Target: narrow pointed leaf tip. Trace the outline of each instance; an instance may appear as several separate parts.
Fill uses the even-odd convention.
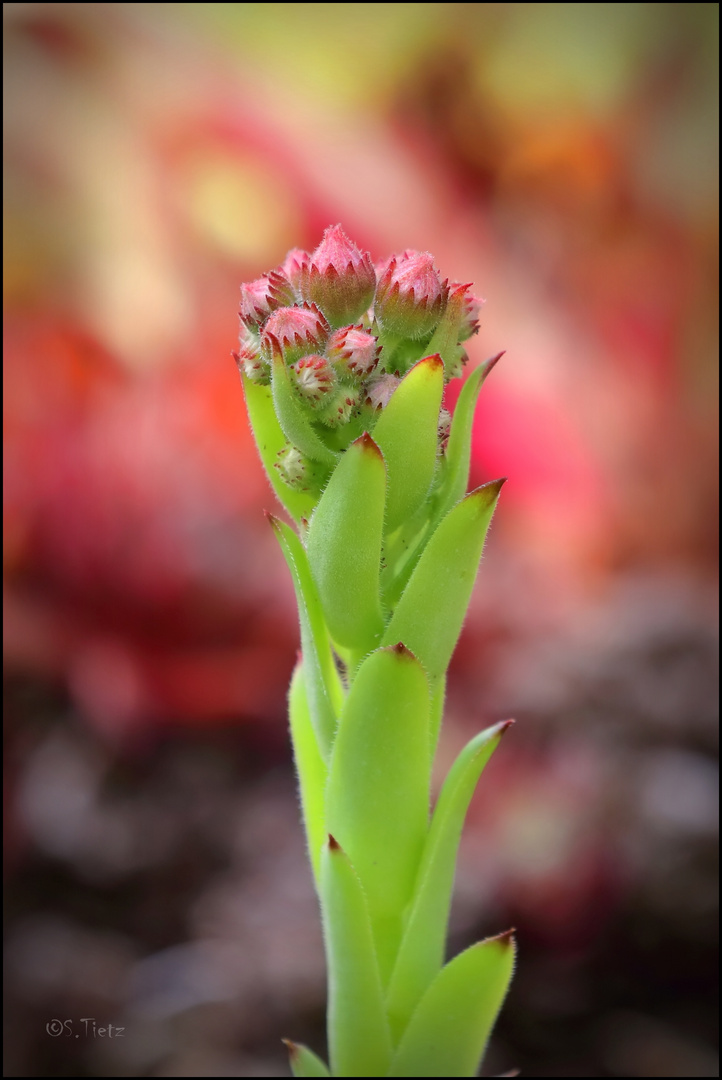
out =
[[[387,647],[390,651],[403,658],[416,662],[416,658],[411,650],[402,642],[398,642],[396,645]]]
[[[289,1063],[294,1076],[299,1077],[326,1077],[330,1076],[328,1068],[324,1062],[304,1045],[295,1043],[287,1039],[281,1039],[287,1048],[289,1055]]]
[[[356,445],[363,450],[378,457],[383,459],[383,456],[379,447],[372,437],[368,432],[364,432],[352,445]]]

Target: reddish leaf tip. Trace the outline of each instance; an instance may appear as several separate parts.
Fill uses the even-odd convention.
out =
[[[388,647],[388,650],[399,657],[416,662],[416,657],[412,651],[402,642],[399,642],[393,646]]]
[[[508,731],[510,727],[514,725],[516,721],[513,719],[509,719],[501,724],[500,729],[500,734],[504,734]]]
[[[512,928],[492,938],[488,939],[489,942],[495,942],[504,947],[511,947],[515,944],[514,936],[516,932],[516,928]]]
[[[328,834],[328,846],[330,851],[340,851],[342,850],[340,845],[333,836],[334,835]]]
[[[283,1037],[281,1040],[288,1050],[289,1056],[292,1061],[298,1057],[299,1053],[299,1048],[297,1044],[290,1040]]]
[[[356,439],[352,445],[357,446],[362,450],[374,454],[383,460],[383,456],[379,447],[368,432],[364,432],[360,437]]]
[[[265,509],[263,512],[266,519],[271,526],[276,532],[280,531],[281,522],[277,517],[270,512]]]
[[[484,376],[488,375],[488,374],[502,357],[505,355],[506,350],[499,351],[500,352],[483,362],[481,366],[484,371]]]
[[[435,371],[444,367],[443,360],[439,353],[435,353],[428,356],[419,361],[419,365],[427,365],[431,371]]]

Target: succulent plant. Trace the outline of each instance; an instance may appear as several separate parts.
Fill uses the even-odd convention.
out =
[[[280,267],[242,289],[239,365],[257,448],[277,496],[297,528],[269,515],[293,579],[300,619],[301,650],[289,693],[290,725],[310,859],[320,902],[328,967],[328,1066],[306,1047],[288,1043],[292,1069],[296,1076],[474,1076],[511,977],[515,952],[511,931],[477,944],[443,963],[457,849],[468,804],[482,770],[512,721],[497,724],[473,738],[453,765],[430,814],[430,780],[444,702],[447,669],[465,617],[485,538],[504,480],[492,481],[467,494],[473,414],[480,388],[499,355],[469,373],[451,418],[442,404],[445,384],[460,372],[467,358],[461,343],[476,331],[480,302],[464,284],[443,281],[430,254],[406,250],[378,267],[334,225],[311,255],[294,248]]]

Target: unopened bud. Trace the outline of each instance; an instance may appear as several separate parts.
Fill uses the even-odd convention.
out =
[[[288,365],[305,355],[323,351],[329,332],[328,322],[315,304],[304,303],[300,306],[278,308],[268,319],[262,333],[261,343],[264,356],[269,360],[276,356],[281,356]]]
[[[468,291],[471,287],[471,283],[466,284],[452,283],[449,288],[448,306],[460,304],[461,306],[458,339],[459,343],[465,341],[478,331],[478,318],[483,300]]]
[[[279,270],[273,270],[252,282],[241,285],[241,299],[239,314],[244,325],[250,329],[260,328],[273,311],[287,304],[292,304],[296,298],[290,280]]]
[[[312,490],[320,490],[322,478],[319,473],[318,466],[307,458],[295,447],[289,445],[279,453],[275,466],[284,481],[288,486],[297,490],[307,491]]]
[[[260,349],[260,344],[256,336],[250,332],[242,325],[238,352],[234,352],[233,356],[239,368],[246,376],[251,381],[262,384],[268,384],[270,380],[270,368],[263,356]]]
[[[301,358],[291,369],[296,387],[302,397],[314,406],[323,403],[336,384],[336,376],[330,361],[325,357],[313,354]]]
[[[339,371],[344,371],[355,377],[364,377],[371,373],[376,366],[380,353],[380,347],[376,337],[363,329],[361,325],[344,327],[333,332],[328,340],[326,354]]]
[[[452,416],[446,408],[441,407],[439,415],[438,432],[438,442],[439,448],[443,453],[446,449],[448,444]]]
[[[334,391],[325,402],[319,413],[319,419],[327,426],[331,428],[339,427],[347,423],[353,410],[357,406],[359,398],[358,388],[348,383],[339,383]]]
[[[279,269],[290,282],[297,295],[300,296],[300,276],[302,267],[310,261],[310,256],[308,252],[298,248],[293,248],[287,254]]]
[[[369,252],[363,252],[349,240],[339,225],[327,229],[321,242],[307,261],[299,265],[299,286],[302,297],[318,304],[333,327],[339,327],[354,321],[367,311],[373,299],[376,282],[376,276]]]
[[[367,386],[366,391],[365,403],[375,409],[382,409],[386,407],[393,393],[399,385],[401,380],[398,376],[390,374],[382,374],[373,378]]]
[[[446,303],[447,285],[442,281],[434,266],[432,254],[409,250],[391,258],[381,276],[377,288],[374,313],[383,330],[402,337],[420,339],[428,336],[438,323]]]

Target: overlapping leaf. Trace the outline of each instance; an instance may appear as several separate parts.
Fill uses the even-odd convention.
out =
[[[375,651],[363,662],[343,708],[330,764],[326,800],[326,818],[329,831],[338,839],[354,865],[366,894],[383,979],[388,979],[401,935],[401,914],[411,895],[428,825],[429,780],[428,719],[429,697],[427,680],[419,663],[403,646]]]
[[[385,1012],[381,982],[365,896],[358,878],[347,856],[333,839],[323,849],[321,864],[321,899],[328,973],[328,1018],[329,1052],[332,1071],[335,1076],[354,1077],[378,1077],[386,1075],[391,1057],[391,1041]]]
[[[363,435],[349,446],[335,470],[312,517],[306,543],[310,566],[317,587],[327,624],[333,639],[343,646],[364,652],[374,648],[379,642],[384,627],[379,594],[379,582],[386,482],[386,471],[380,449],[369,435]]]

